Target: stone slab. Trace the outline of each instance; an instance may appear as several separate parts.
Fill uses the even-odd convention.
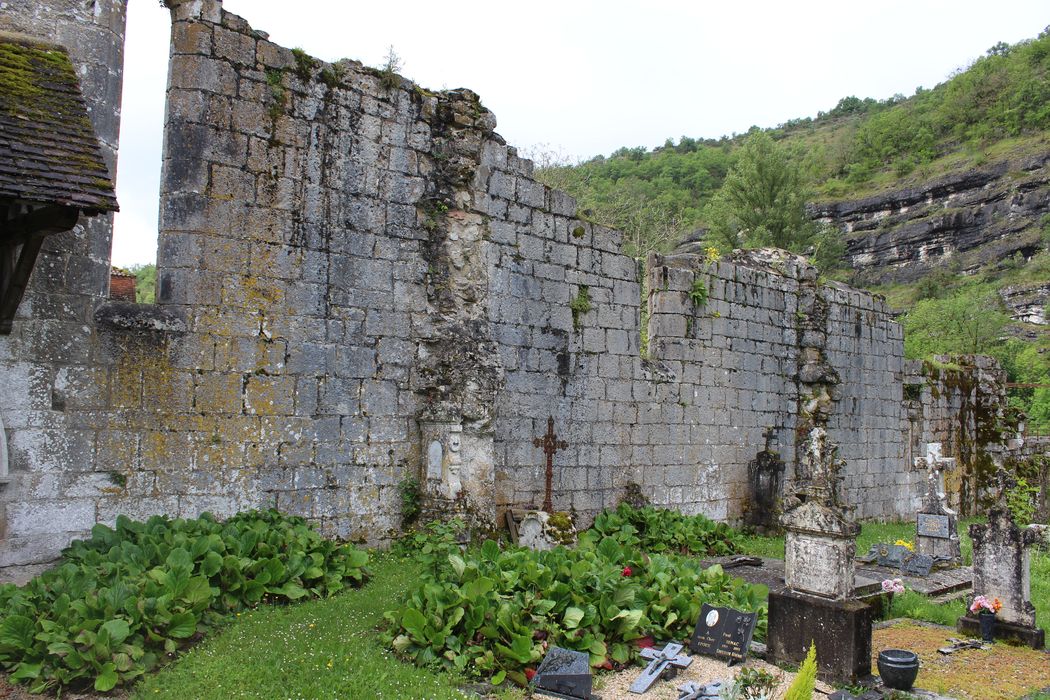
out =
[[[901,578],[906,587],[919,593],[935,597],[961,593],[972,589],[972,567],[955,567],[940,569],[935,569],[926,577],[908,576],[896,568],[867,565],[858,568],[857,576],[880,582],[886,579]]]
[[[706,559],[701,562],[702,566],[706,567],[718,564],[731,576],[742,579],[752,584],[761,584],[767,586],[771,591],[785,589],[785,565],[784,560],[764,557],[751,559],[758,559],[762,564],[758,566],[750,565],[739,565],[735,562],[739,555]],[[858,570],[855,575],[855,596],[860,597],[881,592],[881,582],[886,576],[876,579],[873,575]]]
[[[815,644],[818,663],[818,677],[830,683],[852,684],[871,675],[873,609],[866,604],[858,600],[834,601],[785,590],[770,592],[769,598],[767,644],[769,662],[799,664],[804,660],[811,642]]]
[[[1040,650],[1046,648],[1045,630],[1038,627],[1029,627],[1011,623],[997,619],[994,628],[994,637],[996,641],[1004,641],[1018,644]],[[969,615],[965,615],[957,620],[957,630],[961,633],[977,637],[981,637],[980,623],[978,619]]]

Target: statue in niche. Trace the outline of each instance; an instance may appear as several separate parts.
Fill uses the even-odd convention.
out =
[[[452,500],[457,499],[464,490],[464,481],[462,451],[462,425],[457,423],[429,423],[423,425],[423,444],[426,445],[425,460],[426,491],[435,496]]]

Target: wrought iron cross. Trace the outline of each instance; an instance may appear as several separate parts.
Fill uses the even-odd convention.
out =
[[[765,444],[764,451],[768,452],[771,451],[771,444],[773,440],[777,434],[776,430],[773,426],[769,426],[763,434],[762,434],[765,440]]]
[[[546,434],[540,438],[534,438],[534,446],[542,448],[546,456],[545,487],[545,496],[542,510],[549,513],[553,512],[552,497],[553,457],[556,451],[566,449],[568,445],[567,441],[557,439],[554,429],[554,417],[549,415]]]

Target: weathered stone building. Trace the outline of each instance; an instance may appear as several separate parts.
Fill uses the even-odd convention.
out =
[[[747,463],[768,443],[791,466],[808,417],[819,411],[846,461],[845,489],[862,517],[912,514],[926,475],[911,466],[900,329],[880,300],[856,289],[818,283],[815,269],[787,254],[757,253],[717,262],[689,254],[652,258],[643,274],[636,261],[620,253],[620,234],[578,218],[574,200],[533,180],[532,167],[495,133],[495,118],[468,89],[433,93],[402,78],[346,61],[331,65],[278,46],[213,0],[171,0],[173,24],[160,213],[157,305],[107,304],[109,229],[88,227],[50,251],[53,261],[38,267],[11,336],[0,336],[0,405],[11,453],[11,482],[0,494],[0,568],[46,563],[71,538],[117,516],[226,514],[269,505],[314,519],[327,534],[382,542],[400,523],[399,483],[415,477],[429,506],[494,520],[502,509],[543,500],[543,454],[534,444],[550,417],[568,446],[555,455],[554,507],[575,510],[584,522],[636,483],[655,504],[739,521],[749,501]],[[50,6],[80,22],[66,35],[75,59],[106,78],[85,83],[104,142],[115,148],[123,1],[31,2],[6,2],[1,21],[49,28]],[[639,275],[648,274],[648,354],[643,358]]]

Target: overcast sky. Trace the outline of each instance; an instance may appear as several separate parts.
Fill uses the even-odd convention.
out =
[[[691,0],[532,0],[514,3],[487,1],[226,0],[225,7],[284,46],[299,47],[324,60],[350,58],[381,66],[391,45],[402,60],[401,74],[430,89],[469,87],[498,118],[497,132],[524,151],[541,145],[573,159],[608,153],[622,146],[657,147],[669,137],[711,137],[744,132],[752,125],[767,127],[832,108],[843,95],[883,98],[899,93],[911,95],[917,86],[932,87],[1000,41],[1014,42],[1035,36],[1050,23],[1050,7],[1045,0],[827,0]],[[131,0],[128,19],[122,125],[117,187],[121,211],[116,222],[113,263],[122,266],[155,261],[161,137],[170,19],[156,0]]]

